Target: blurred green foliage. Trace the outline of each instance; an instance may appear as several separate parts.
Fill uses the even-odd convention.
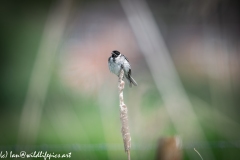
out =
[[[0,80],[0,126],[1,130],[0,135],[0,145],[4,150],[8,145],[15,146],[17,142],[20,115],[24,102],[34,61],[37,53],[44,26],[52,1],[18,1],[1,1],[0,18],[0,36],[1,49],[0,68],[1,77]],[[70,151],[61,146],[72,144],[90,144],[94,145],[103,144],[103,147],[97,147],[87,150],[72,149],[72,159],[126,159],[124,151],[118,148],[116,150],[106,147],[110,142],[105,140],[107,135],[113,140],[112,143],[123,147],[120,131],[119,120],[117,116],[110,124],[109,131],[106,135],[96,97],[87,96],[83,94],[78,94],[74,93],[60,83],[57,71],[58,67],[56,63],[51,80],[46,101],[43,108],[43,113],[36,143],[36,145],[57,145],[61,148],[54,152],[65,153]],[[223,141],[234,140],[239,140],[224,136],[214,127],[217,122],[211,121],[211,115],[207,115],[204,119],[204,113],[200,113],[197,107],[201,107],[196,99],[200,99],[205,104],[212,104],[208,81],[199,84],[193,83],[179,71],[181,76],[182,81],[201,123],[209,142],[221,140]],[[143,113],[153,112],[163,105],[161,97],[155,86],[145,92],[141,101],[141,109]],[[217,160],[224,159],[239,159],[239,147],[232,147],[223,148],[212,147]],[[229,97],[221,97],[216,100],[225,104],[229,102],[229,110],[222,109],[221,113],[231,115],[233,111],[239,111],[239,88],[236,87],[230,103]],[[154,159],[156,149],[153,147],[157,144],[152,144],[153,146],[146,149],[132,149],[132,159]],[[168,135],[173,135],[177,132],[172,125],[169,125],[163,132]],[[239,125],[240,119],[234,115],[233,119]],[[160,137],[152,137],[154,141]],[[240,133],[238,127],[235,132]],[[116,115],[118,116],[118,110],[116,108]],[[201,153],[201,148],[197,150]],[[185,159],[189,159],[185,154]]]

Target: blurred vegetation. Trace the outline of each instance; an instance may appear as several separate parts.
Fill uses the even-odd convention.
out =
[[[47,99],[43,105],[43,112],[37,139],[31,150],[46,150],[50,152],[65,153],[72,152],[72,159],[127,159],[124,153],[120,131],[119,114],[117,106],[118,102],[116,98],[114,101],[115,107],[110,113],[108,118],[109,124],[103,124],[102,112],[99,104],[97,95],[92,95],[76,92],[70,89],[60,80],[58,59],[56,59],[47,95]],[[43,31],[50,8],[55,1],[22,1],[13,0],[9,1],[1,1],[0,10],[0,43],[1,47],[0,70],[1,75],[0,82],[0,150],[15,150],[18,143],[18,135],[20,114],[24,103],[29,83],[30,76],[34,61],[36,57]],[[182,82],[198,116],[198,118],[213,151],[216,159],[239,159],[240,133],[240,120],[239,115],[240,93],[239,82],[232,85],[231,95],[224,91],[219,84],[217,91],[217,97],[213,103],[212,98],[211,87],[207,79],[203,80],[198,83],[189,77],[176,63]],[[153,135],[156,137],[151,137],[148,144],[140,137],[132,137],[133,140],[132,159],[155,159],[156,141],[162,136],[176,135],[177,133],[171,120],[167,124],[160,132]],[[164,105],[160,95],[154,84],[148,84],[148,88],[144,90],[138,106],[145,120],[149,118],[153,121],[153,124],[158,124],[158,120],[153,117],[154,112],[158,112]],[[187,142],[184,150],[194,150],[191,146],[191,142]],[[225,129],[219,130],[218,128],[222,125],[223,127],[228,126],[226,133],[220,133]],[[146,131],[148,126],[132,134],[145,134],[140,131]],[[171,23],[172,18],[165,18],[172,15],[166,15],[164,18]],[[208,149],[199,145],[198,151]],[[130,91],[127,89],[126,95],[131,95]],[[188,159],[187,155],[184,155],[184,159]],[[223,114],[226,119],[221,119]],[[151,7],[154,1],[150,1]],[[134,143],[135,139],[138,143]],[[107,125],[108,129],[104,128]],[[149,81],[152,82],[151,77]]]

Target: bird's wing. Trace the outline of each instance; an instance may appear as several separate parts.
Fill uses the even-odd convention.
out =
[[[129,62],[130,61],[126,58],[128,57],[125,57],[123,54],[122,56]]]

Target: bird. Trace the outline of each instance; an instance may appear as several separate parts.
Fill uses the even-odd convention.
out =
[[[111,72],[116,75],[119,76],[121,69],[123,69],[124,73],[124,77],[126,78],[129,83],[129,86],[132,87],[132,83],[134,86],[137,86],[137,82],[132,78],[131,73],[131,67],[128,59],[122,54],[119,51],[115,50],[110,53],[112,54],[108,59],[108,65],[110,72]]]

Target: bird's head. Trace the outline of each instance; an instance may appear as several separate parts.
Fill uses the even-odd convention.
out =
[[[120,52],[116,50],[112,51],[111,55],[112,53],[112,57],[118,57],[120,54]]]

